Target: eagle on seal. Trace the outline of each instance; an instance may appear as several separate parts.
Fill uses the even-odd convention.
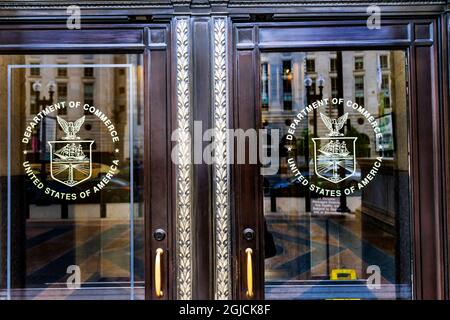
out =
[[[320,114],[321,118],[325,125],[330,131],[330,133],[326,135],[331,136],[343,136],[343,134],[339,132],[342,128],[347,120],[348,116],[348,113],[346,113],[342,116],[337,119],[331,119],[327,116],[321,113]]]
[[[80,139],[80,138],[76,136],[85,120],[85,116],[84,116],[73,122],[69,122],[58,116],[57,115],[57,120],[66,135],[62,138],[65,140],[73,140]]]

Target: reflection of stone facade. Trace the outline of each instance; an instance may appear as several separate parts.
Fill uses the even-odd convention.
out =
[[[339,220],[322,214],[308,217],[313,210],[307,211],[307,200],[305,196],[289,194],[296,186],[281,194],[278,187],[286,176],[290,176],[285,159],[281,151],[281,167],[278,175],[272,177],[277,184],[273,183],[270,187],[271,197],[266,196],[264,200],[264,213],[269,229],[278,234],[307,239],[312,245],[304,246],[297,241],[279,237],[277,244],[283,247],[283,253],[266,260],[265,279],[276,280],[294,279],[299,280],[328,279],[332,269],[354,269],[359,280],[367,278],[366,264],[371,258],[370,250],[361,245],[362,241],[395,250],[395,237],[406,244],[405,232],[396,235],[395,227],[409,226],[408,215],[408,145],[407,129],[406,60],[404,51],[347,51],[342,53],[343,98],[362,104],[375,118],[392,113],[395,138],[395,149],[384,155],[383,168],[368,186],[359,193],[346,198],[347,207],[352,214],[340,214]],[[318,95],[317,79],[324,78],[323,98],[338,97],[336,52],[314,52],[309,53],[266,53],[261,56],[261,102],[263,127],[281,129],[281,136],[286,135],[288,127],[285,121],[292,119],[306,105],[305,78],[310,77]],[[373,129],[367,120],[360,113],[349,108],[344,108],[348,112],[351,125],[362,140],[364,134],[368,139],[366,153],[359,150],[356,169],[364,176],[371,170],[375,155],[375,137]],[[324,136],[329,132],[318,114],[317,121],[317,136]],[[313,113],[299,127],[313,132]],[[321,109],[328,117],[338,118],[337,108]],[[386,274],[383,283],[395,283],[394,275]],[[302,148],[297,155],[300,163],[305,159]],[[401,261],[410,261],[406,247]],[[390,186],[400,185],[399,192],[392,192]],[[325,203],[331,199],[320,198],[314,201]],[[408,274],[409,266],[403,266],[404,274]],[[301,261],[302,266],[294,265],[291,261]],[[327,214],[337,214],[333,208]],[[300,137],[301,132],[296,132],[296,137]],[[310,175],[313,166],[309,163]]]
[[[7,111],[9,93],[8,92],[7,73],[8,65],[21,64],[25,62],[24,56],[16,55],[17,56],[4,55],[0,55],[0,73],[3,77],[4,81],[0,81],[0,102],[1,110],[0,125],[2,139],[0,139],[0,163],[2,164],[0,167],[0,177],[7,177],[7,138],[7,121],[8,109]],[[21,119],[23,119],[24,111],[19,108],[11,108],[11,137],[15,136],[19,137],[22,135],[21,128],[22,128]],[[23,87],[21,83],[12,81],[11,86],[11,90],[14,95],[14,97],[19,105],[23,105],[25,96]],[[13,161],[11,169],[11,175],[18,175],[22,168],[20,163],[14,163]],[[20,145],[17,143],[12,146],[12,154],[20,154],[20,150],[14,150]]]
[[[128,180],[129,157],[130,89],[132,96],[133,135],[135,160],[135,170],[141,170],[143,146],[143,127],[142,114],[143,93],[136,94],[142,90],[142,69],[139,65],[142,61],[140,55],[26,55],[8,56],[0,56],[0,72],[6,80],[8,65],[29,66],[13,68],[11,72],[11,89],[8,93],[7,80],[0,85],[0,98],[2,113],[6,116],[0,118],[0,126],[3,131],[3,136],[7,137],[7,98],[11,96],[11,175],[21,177],[24,171],[22,164],[25,159],[30,160],[38,170],[42,159],[48,162],[48,158],[41,158],[38,138],[38,129],[34,131],[35,137],[27,145],[27,155],[24,154],[24,145],[21,141],[26,126],[43,107],[35,103],[36,96],[32,86],[38,80],[41,84],[41,98],[49,98],[48,84],[54,80],[56,87],[53,102],[66,101],[78,101],[91,104],[104,113],[114,125],[120,139],[119,153],[113,155],[120,160],[120,179]],[[94,115],[86,113],[86,119],[77,135],[83,139],[95,139],[95,149],[93,153],[93,162],[104,164],[93,168],[93,179],[97,179],[101,173],[106,173],[110,164],[110,156],[114,151],[111,137],[104,123]],[[101,207],[98,201],[93,204],[69,204],[66,210],[68,218],[84,219],[85,215],[97,219],[101,217]],[[63,210],[60,205],[44,206],[31,204],[28,215],[32,219],[61,219]],[[123,197],[107,206],[105,217],[112,219],[123,218],[124,213],[127,217],[130,210],[124,210],[124,206],[128,206],[126,198],[129,192],[125,189],[121,193]],[[47,141],[55,138],[61,139],[65,134],[55,119],[56,111],[46,116]],[[0,161],[5,165],[0,166],[0,175],[6,183],[7,171],[7,157],[8,141],[5,137],[0,143]],[[69,121],[74,121],[85,115],[83,108],[67,108],[58,111],[58,115]],[[18,188],[17,196],[12,197],[14,201],[27,190],[29,179],[24,181],[12,183],[14,188]],[[85,84],[92,84],[92,96],[85,95]],[[133,64],[131,78],[127,67],[113,66],[119,64]],[[102,64],[107,66],[90,68],[89,64],[96,65]],[[89,206],[94,209],[87,211],[83,207]],[[40,64],[40,68],[34,68],[34,64]],[[61,90],[61,85],[65,86],[67,90]],[[70,68],[64,65],[75,65]]]
[[[118,64],[127,62],[125,56],[107,55],[44,55],[36,56],[30,55],[26,57],[26,64],[54,65],[49,67],[40,67],[38,72],[33,72],[32,68],[27,68],[25,81],[26,87],[26,100],[25,104],[27,117],[27,123],[39,109],[39,107],[33,107],[35,94],[32,86],[35,81],[39,81],[42,85],[41,96],[48,97],[48,84],[54,80],[56,87],[54,102],[65,101],[76,101],[93,105],[101,110],[114,124],[122,143],[121,152],[128,154],[128,95],[130,87],[127,68],[100,67],[101,64]],[[69,108],[60,111],[58,115],[73,121],[86,114],[86,119],[79,133],[81,137],[95,140],[94,151],[99,152],[112,152],[112,142],[103,125],[96,116],[86,112],[81,108]],[[59,137],[63,133],[54,121],[55,134]],[[82,67],[65,67],[65,65],[82,65]],[[90,68],[90,64],[97,65]],[[52,137],[52,132],[47,135]]]
[[[294,117],[296,113],[306,105],[306,92],[304,82],[306,77],[312,78],[317,95],[319,91],[317,81],[321,76],[324,80],[323,98],[337,97],[337,91],[336,52],[312,52],[310,53],[267,53],[262,55],[261,60],[262,65],[261,84],[263,111],[263,124],[268,123],[268,128],[276,128],[281,130],[281,136],[287,133],[287,127],[285,121]],[[398,103],[406,103],[398,100],[397,96],[404,96],[406,86],[405,77],[396,74],[405,67],[405,56],[403,52],[393,54],[389,51],[344,51],[342,54],[344,99],[359,102],[375,117],[391,113]],[[366,135],[370,140],[370,157],[376,156],[373,130],[366,118],[356,111],[346,108],[345,112],[349,112],[350,123],[358,132]],[[317,126],[318,136],[324,136],[328,130],[318,116]],[[286,93],[286,86],[283,80],[291,78],[291,93]],[[328,116],[337,117],[337,108],[331,108],[326,110]],[[289,104],[285,105],[283,98],[292,96],[292,107],[289,111]],[[313,115],[309,114],[309,132],[313,131]],[[306,129],[307,124],[302,122],[302,126]],[[267,102],[266,109],[263,102]],[[267,64],[266,69],[263,64]]]

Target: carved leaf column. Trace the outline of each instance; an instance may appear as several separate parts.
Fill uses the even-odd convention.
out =
[[[177,73],[176,80],[177,104],[176,102],[177,114],[177,145],[178,149],[177,180],[177,265],[177,299],[184,300],[192,299],[192,250],[191,227],[191,199],[192,195],[191,188],[192,160],[191,162],[191,136],[190,129],[191,118],[190,95],[189,70],[189,19],[185,18],[179,18],[175,20],[176,28],[176,69]]]
[[[214,23],[213,34],[213,56],[214,124],[215,133],[214,138],[214,197],[215,231],[215,299],[230,299],[231,295],[230,272],[230,228],[229,200],[228,157],[228,109],[227,46],[227,20],[223,17],[217,17],[213,19]]]

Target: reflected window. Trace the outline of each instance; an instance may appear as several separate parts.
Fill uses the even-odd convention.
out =
[[[90,67],[85,67],[84,70],[84,77],[90,78],[94,76],[94,68]]]
[[[355,102],[359,104],[359,105],[363,105],[365,104],[364,95],[365,95],[364,88],[364,76],[356,76],[354,77],[355,87]]]
[[[383,99],[384,107],[387,109],[391,108],[390,97],[388,96],[384,96]]]
[[[331,57],[333,58],[330,58],[330,72],[337,72],[337,59],[335,57]]]
[[[40,76],[40,68],[37,67],[33,67],[29,69],[30,75],[31,76]],[[40,63],[30,63],[33,65],[37,65]]]
[[[284,110],[292,110],[292,64],[290,60],[286,60],[282,62],[283,70],[282,68],[283,90],[283,106]]]
[[[389,75],[384,75],[382,76],[381,89],[385,91],[389,91]]]
[[[67,101],[67,83],[57,83],[57,101],[59,102],[63,102]],[[68,114],[67,113],[67,108],[64,108],[60,110],[59,114],[64,115]]]
[[[310,73],[314,73],[316,70],[315,63],[315,59],[311,58],[307,58],[309,59],[306,59],[306,71]]]
[[[31,88],[32,88],[33,83],[31,83],[29,84],[30,88],[30,92],[31,91],[29,95],[28,94],[30,102],[30,106],[29,111],[30,109],[30,114],[37,114],[39,111],[39,107],[36,100],[36,95]]]
[[[354,58],[354,70],[356,71],[360,71],[364,70],[364,57],[360,56],[358,56]]]
[[[338,98],[338,80],[336,76],[332,76],[331,78],[330,76],[331,88],[331,97],[334,98]]]
[[[84,104],[93,105],[94,105],[94,84],[92,83],[84,83],[83,87],[84,103]],[[87,110],[85,110],[85,112],[90,112]]]
[[[380,65],[381,69],[385,70],[389,68],[388,59],[388,55],[386,55],[382,54],[384,55],[380,55]]]
[[[267,110],[269,103],[269,92],[268,94],[269,88],[269,80],[268,67],[268,63],[262,63],[261,68],[261,106],[263,110]]]
[[[65,67],[61,67],[63,66],[57,68],[57,76],[60,77],[67,77],[67,68]]]

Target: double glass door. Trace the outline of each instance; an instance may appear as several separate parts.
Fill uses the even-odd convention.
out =
[[[96,48],[89,54],[67,54],[46,29],[36,39],[48,42],[51,54],[25,54],[21,43],[15,48],[23,54],[0,54],[0,63],[0,161],[0,299],[124,299],[177,298],[177,291],[212,290],[221,275],[204,281],[197,276],[202,268],[224,270],[226,291],[230,298],[303,299],[409,299],[414,296],[412,274],[422,267],[421,284],[434,275],[426,265],[433,262],[435,241],[426,239],[438,224],[433,218],[439,207],[430,200],[440,189],[436,187],[436,137],[431,131],[439,118],[434,97],[433,56],[430,47],[399,47],[396,41],[382,49],[358,50],[363,46],[328,27],[325,31],[339,38],[333,51],[319,50],[315,38],[311,45],[318,51],[300,50],[304,38],[315,32],[297,32],[296,26],[279,31],[262,28],[250,30],[248,25],[238,26],[235,41],[242,41],[231,56],[237,62],[230,67],[230,107],[234,113],[227,120],[240,129],[266,129],[264,168],[251,164],[226,166],[229,186],[223,188],[224,202],[230,216],[223,231],[223,244],[233,254],[225,269],[214,267],[214,241],[198,244],[194,226],[178,226],[180,206],[188,218],[199,214],[200,209],[190,203],[177,203],[180,192],[190,196],[198,182],[212,182],[194,169],[181,179],[170,157],[173,145],[171,134],[181,120],[186,131],[194,130],[188,110],[195,110],[194,93],[208,91],[208,87],[191,91],[188,41],[178,44],[184,51],[180,68],[171,65],[168,27],[163,25],[148,27],[150,43],[142,44],[142,26],[100,32],[90,25],[66,41],[87,43],[77,49]],[[181,254],[177,250],[179,230],[188,236]],[[32,48],[38,41],[27,31],[18,31]],[[209,262],[197,265],[199,247]],[[117,51],[119,45],[132,53],[97,53]],[[248,46],[249,40],[261,42],[259,46]],[[172,72],[181,72],[186,76],[180,80]],[[185,266],[176,266],[182,254]],[[432,282],[427,292],[435,292]],[[392,32],[393,36],[408,33]]]
[[[1,195],[1,226],[2,242],[1,289],[3,297],[11,299],[143,299],[145,295],[144,274],[146,266],[144,251],[144,208],[143,204],[144,172],[144,104],[142,88],[143,54],[53,54],[27,55],[0,55],[0,66],[2,82],[1,107]]]

